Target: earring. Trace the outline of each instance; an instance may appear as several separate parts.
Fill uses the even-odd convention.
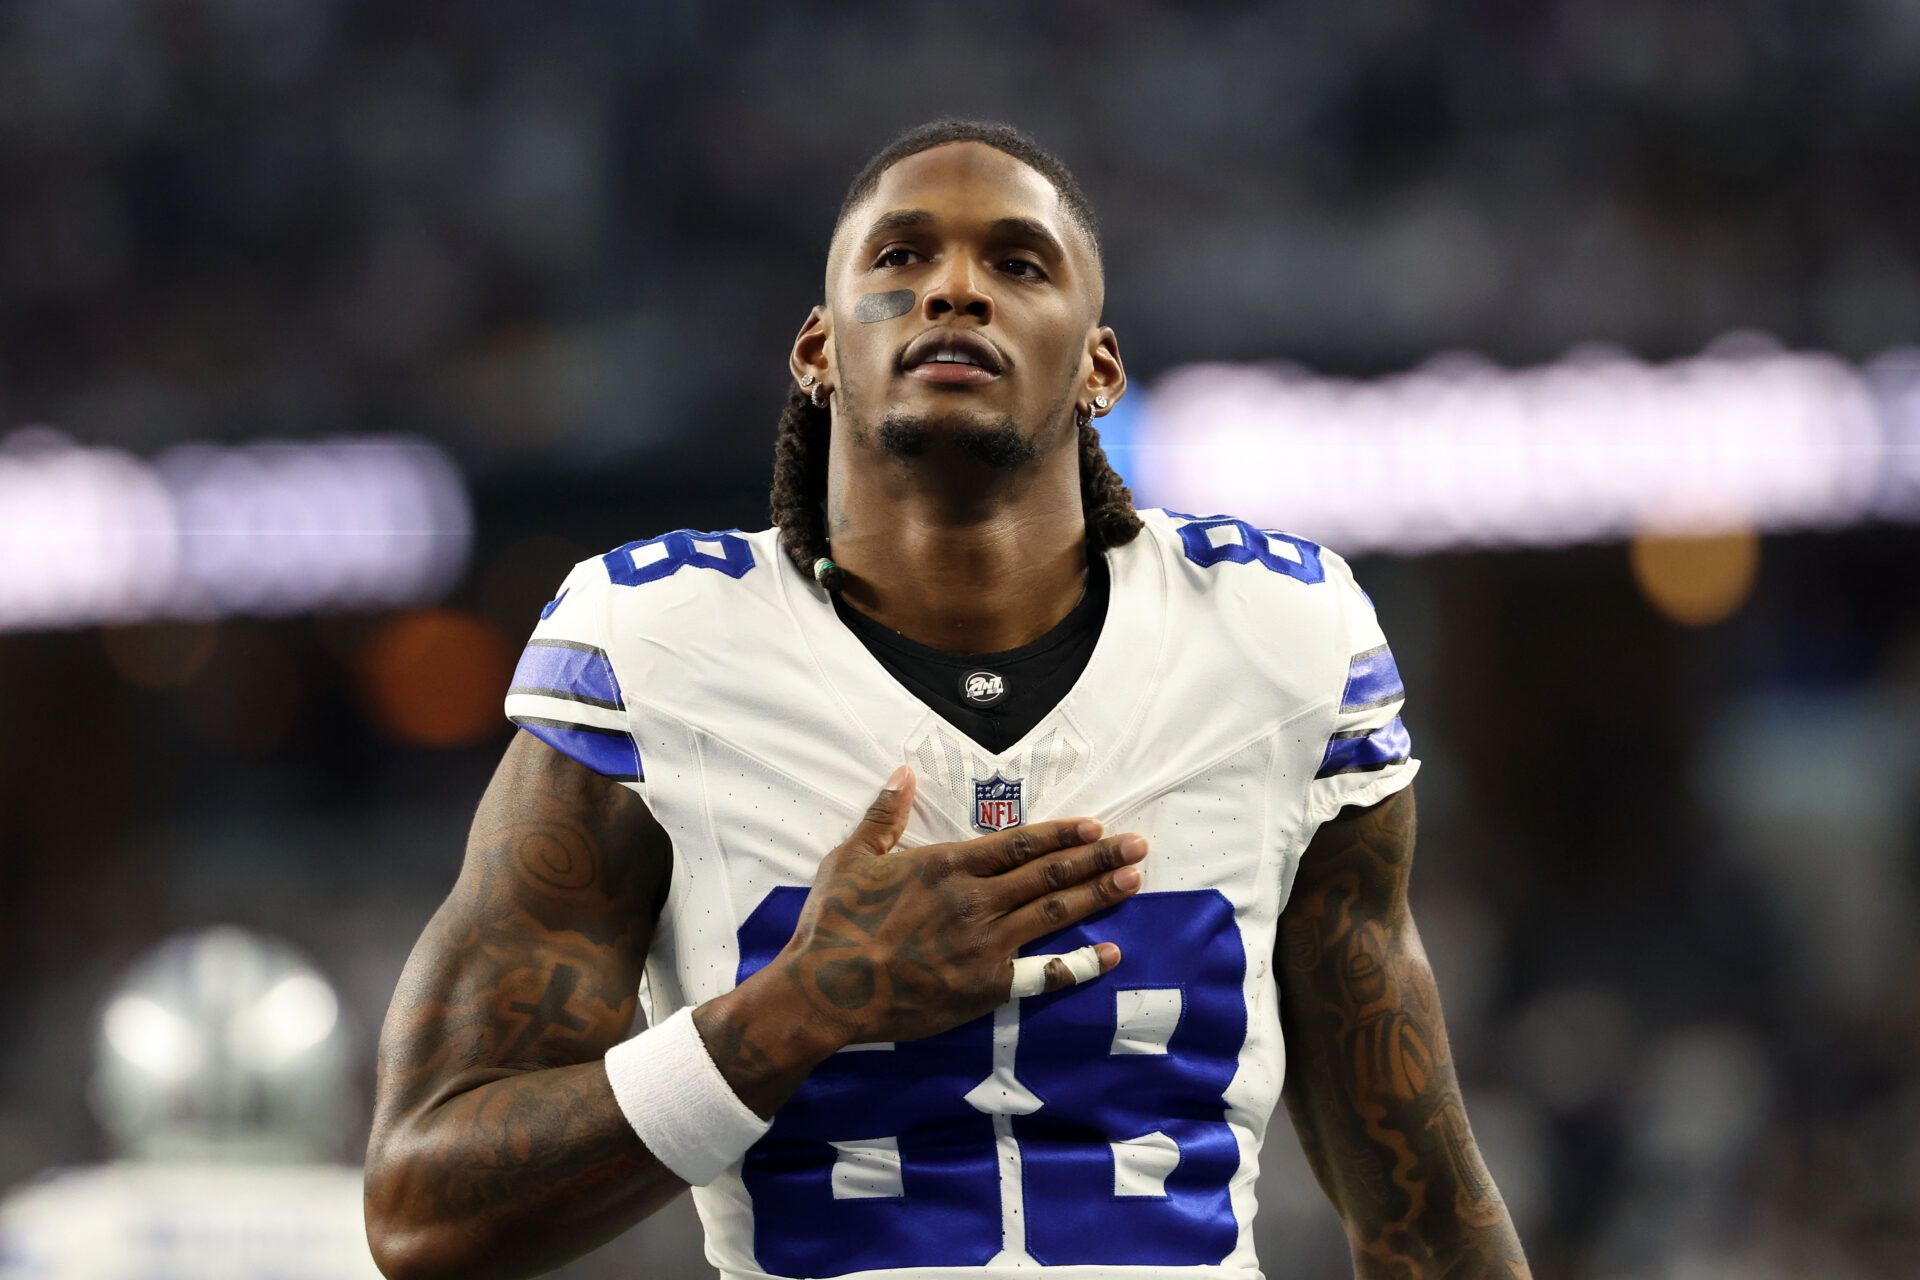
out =
[[[799,384],[802,389],[810,388],[816,380],[815,375],[806,372],[799,380]]]
[[[818,387],[814,387],[808,391],[809,402],[816,408],[824,407],[825,402],[819,397],[823,388]]]
[[[1099,411],[1104,412],[1108,407],[1108,398],[1103,395],[1097,395],[1094,402],[1095,406]]]

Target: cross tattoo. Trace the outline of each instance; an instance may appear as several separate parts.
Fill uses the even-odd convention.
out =
[[[517,1060],[521,1052],[532,1045],[546,1029],[555,1025],[574,1032],[587,1030],[588,1020],[568,1013],[566,1007],[579,983],[580,972],[571,965],[557,965],[549,984],[538,1003],[516,1002],[509,1005],[509,1012],[529,1014],[527,1023],[503,1055],[507,1060]]]

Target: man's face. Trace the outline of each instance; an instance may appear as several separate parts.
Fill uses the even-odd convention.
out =
[[[827,383],[834,389],[835,420],[898,455],[911,456],[948,443],[991,466],[1014,466],[1070,436],[1073,413],[1093,376],[1112,401],[1124,385],[1110,331],[1097,327],[1101,283],[1091,247],[1047,180],[1018,160],[982,143],[952,143],[907,157],[885,172],[873,194],[851,211],[836,234],[828,262],[826,315],[811,317],[794,349],[797,370],[823,351]]]

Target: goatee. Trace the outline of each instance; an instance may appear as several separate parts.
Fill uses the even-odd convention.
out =
[[[877,440],[882,449],[896,458],[913,459],[922,456],[938,441],[945,442],[961,456],[995,470],[1010,471],[1032,462],[1039,454],[1034,442],[1023,435],[1010,416],[990,425],[970,421],[955,423],[895,411],[887,416],[878,427]]]

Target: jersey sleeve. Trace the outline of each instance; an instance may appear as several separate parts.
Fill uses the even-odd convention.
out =
[[[1401,712],[1406,695],[1398,668],[1372,605],[1342,558],[1323,551],[1328,586],[1343,594],[1338,602],[1345,653],[1344,675],[1319,766],[1309,788],[1308,817],[1315,826],[1334,816],[1342,807],[1372,805],[1408,784],[1419,768]]]
[[[644,775],[626,704],[609,650],[609,577],[601,560],[592,558],[577,565],[544,609],[515,669],[505,703],[506,715],[513,723],[574,760],[615,781],[639,784]]]

